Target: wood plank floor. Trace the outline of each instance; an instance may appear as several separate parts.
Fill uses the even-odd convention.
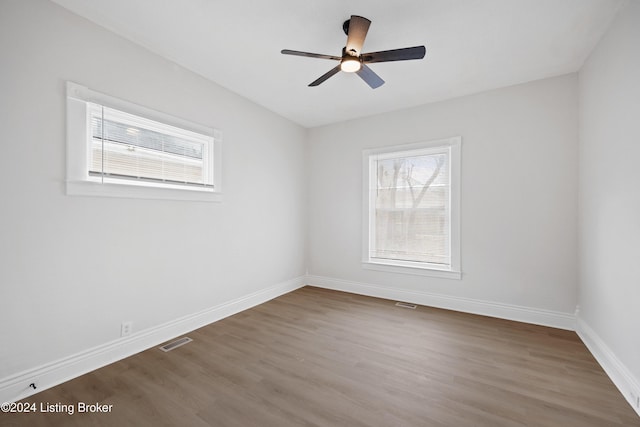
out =
[[[77,409],[78,402],[113,405],[110,413],[0,414],[1,426],[313,426],[580,426],[640,426],[640,420],[574,332],[424,307],[414,310],[397,307],[390,301],[307,287],[190,333],[193,342],[165,354],[156,347],[33,396],[24,402],[73,405]]]

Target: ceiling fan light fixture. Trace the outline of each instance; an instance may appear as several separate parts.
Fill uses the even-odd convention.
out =
[[[357,57],[345,57],[347,58],[343,58],[340,64],[340,70],[346,72],[351,73],[359,71],[362,67],[362,65],[360,61]]]

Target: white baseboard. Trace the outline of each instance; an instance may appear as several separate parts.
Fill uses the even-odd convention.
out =
[[[301,276],[242,297],[160,325],[133,334],[127,337],[112,341],[53,362],[11,376],[0,380],[0,402],[11,402],[19,400],[77,377],[160,344],[171,339],[265,302],[304,286],[305,277]],[[29,387],[32,382],[37,386],[36,390]]]
[[[640,415],[640,406],[638,402],[638,396],[640,396],[640,381],[632,375],[626,367],[616,356],[613,352],[586,322],[582,318],[578,317],[576,331],[589,350],[634,410]]]
[[[398,289],[384,286],[367,284],[320,276],[307,275],[306,280],[307,285],[369,296],[413,303],[421,305],[446,309],[522,322],[569,330],[575,330],[575,317],[573,313],[568,313],[485,301],[409,290]]]

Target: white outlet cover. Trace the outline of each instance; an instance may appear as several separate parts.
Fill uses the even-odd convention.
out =
[[[127,336],[131,334],[132,330],[132,322],[123,322],[121,325],[121,337]]]

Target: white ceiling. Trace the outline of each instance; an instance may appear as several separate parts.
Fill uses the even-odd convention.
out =
[[[280,0],[52,0],[64,7],[145,47],[305,127],[311,127],[408,107],[576,71],[606,30],[623,0],[321,0],[316,1]],[[342,31],[342,24],[351,14],[364,16],[372,21],[363,51],[367,52],[422,45],[427,47],[425,60],[373,64],[369,66],[387,82],[373,91],[357,75],[340,73],[314,89],[306,85],[336,65],[333,61],[282,55],[279,51],[284,48],[339,56],[347,38]]]

